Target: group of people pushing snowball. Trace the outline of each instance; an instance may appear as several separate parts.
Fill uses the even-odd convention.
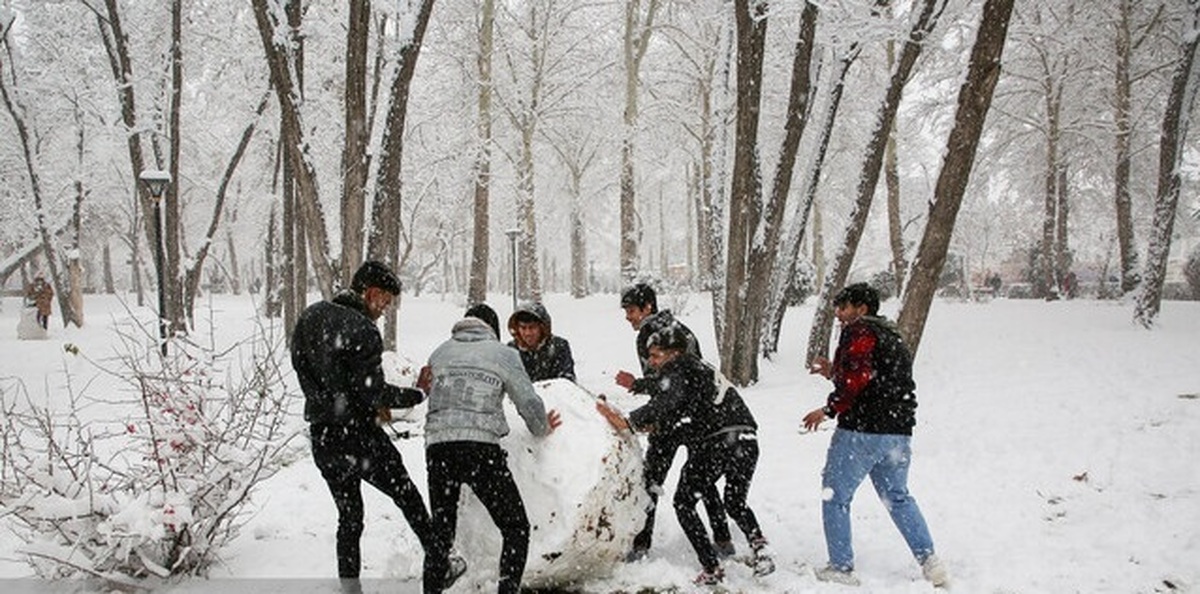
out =
[[[355,272],[350,288],[308,307],[299,317],[292,335],[292,363],[304,395],[314,461],[331,491],[338,512],[337,545],[338,575],[348,587],[357,584],[361,563],[360,541],[364,523],[361,483],[365,481],[393,499],[424,548],[423,591],[441,593],[466,572],[467,562],[453,551],[461,486],[467,485],[485,507],[502,536],[497,592],[518,593],[529,549],[530,523],[500,440],[509,430],[501,403],[508,396],[531,435],[547,436],[562,424],[558,411],[548,410],[531,383],[552,378],[576,379],[570,342],[552,332],[551,318],[542,303],[521,303],[507,321],[511,342],[501,343],[499,317],[486,303],[473,304],[453,326],[450,338],[434,350],[412,389],[385,383],[382,366],[383,342],[375,323],[400,291],[400,281],[386,265],[368,260]],[[649,396],[647,403],[625,415],[601,397],[595,408],[613,428],[647,434],[643,481],[652,503],[625,561],[634,564],[649,555],[657,502],[679,447],[688,449],[672,502],[680,525],[702,567],[694,583],[713,586],[725,580],[721,562],[736,553],[726,518],[732,518],[752,551],[748,561],[756,577],[771,574],[776,566],[759,522],[747,501],[759,454],[757,421],[736,389],[713,366],[703,360],[695,335],[668,310],[658,308],[656,291],[645,283],[624,289],[619,303],[636,334],[642,376],[620,370],[613,380],[624,389]],[[906,487],[916,404],[909,353],[892,325],[878,315],[878,293],[864,283],[843,288],[834,301],[842,332],[833,361],[818,358],[810,369],[830,379],[835,387],[823,406],[804,415],[803,424],[811,430],[830,417],[838,420],[823,473],[822,517],[830,563],[814,573],[820,580],[856,585],[848,508],[858,486],[868,475],[928,580],[938,587],[948,582],[947,572],[935,553],[923,516]],[[390,409],[410,407],[428,401],[425,425],[429,510],[380,423],[390,421]],[[703,501],[709,528],[697,512]]]

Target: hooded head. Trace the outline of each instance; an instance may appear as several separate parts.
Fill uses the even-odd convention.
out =
[[[478,303],[469,307],[464,314],[464,317],[473,317],[482,320],[493,330],[498,340],[500,336],[499,331],[499,321],[496,312],[489,306],[485,303]]]
[[[517,346],[523,350],[535,349],[542,345],[552,334],[552,327],[551,318],[544,306],[538,302],[522,302],[508,319],[507,327]]]

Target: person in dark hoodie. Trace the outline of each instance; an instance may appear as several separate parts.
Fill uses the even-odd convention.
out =
[[[331,300],[314,303],[302,312],[293,330],[291,360],[305,398],[304,417],[309,422],[313,458],[329,488],[338,511],[337,554],[339,578],[358,580],[361,564],[360,540],[364,525],[361,483],[365,481],[388,496],[400,509],[426,552],[432,543],[432,524],[421,494],[410,478],[401,456],[379,424],[390,421],[390,409],[414,407],[425,399],[420,389],[398,387],[385,382],[382,366],[383,343],[376,322],[402,288],[398,279],[385,264],[367,260],[354,274],[350,289],[338,292]],[[442,576],[442,583],[453,583],[465,570],[465,563],[459,557]]]
[[[507,344],[517,349],[524,367],[532,382],[558,378],[574,381],[576,377],[573,358],[569,343],[565,338],[552,334],[551,318],[543,304],[536,302],[524,302],[518,306],[508,320],[508,330],[514,339]]]
[[[681,324],[671,323],[652,334],[647,341],[650,365],[656,370],[655,381],[659,383],[659,395],[625,417],[601,401],[596,407],[614,428],[653,432],[669,431],[687,446],[687,459],[681,471],[673,503],[679,523],[692,546],[703,569],[694,581],[702,585],[719,584],[724,576],[718,554],[696,510],[699,494],[715,487],[718,480],[725,478],[724,502],[726,510],[744,534],[753,552],[752,566],[757,576],[774,572],[775,566],[756,516],[747,503],[747,497],[759,455],[756,420],[734,387],[716,370],[689,352],[690,334]]]
[[[835,316],[842,326],[833,362],[820,356],[812,362],[811,371],[831,379],[835,387],[823,407],[808,412],[802,420],[806,429],[814,430],[827,418],[837,418],[837,427],[831,439],[822,476],[822,518],[829,559],[828,565],[815,571],[817,579],[851,585],[860,583],[854,572],[854,556],[851,540],[850,504],[859,485],[869,475],[877,493],[922,569],[924,577],[936,587],[948,584],[948,573],[936,554],[930,532],[914,497],[908,492],[907,479],[912,454],[910,443],[917,405],[910,354],[895,325],[878,314],[879,293],[865,282],[847,285],[834,298]]]
[[[509,430],[502,404],[507,394],[532,435],[546,437],[562,422],[556,410],[547,412],[514,350],[499,343],[499,318],[487,304],[475,304],[452,328],[451,337],[434,350],[422,375],[429,387],[429,406],[425,426],[427,475],[434,537],[424,563],[424,593],[433,594],[444,590],[431,576],[446,575],[449,552],[455,536],[461,486],[467,485],[487,510],[502,535],[497,591],[501,594],[516,594],[519,590],[527,558],[531,528],[521,495],[507,463],[507,455],[498,442]]]
[[[658,309],[656,291],[646,283],[638,283],[625,289],[621,296],[621,306],[625,313],[625,318],[637,333],[636,348],[643,374],[641,378],[623,369],[616,374],[615,382],[633,393],[648,394],[653,400],[660,392],[657,371],[650,363],[649,338],[656,332],[668,326],[675,326],[686,341],[686,351],[697,359],[702,359],[698,342],[688,327],[675,319],[670,310]],[[680,437],[667,430],[650,432],[647,439],[648,445],[644,459],[644,481],[651,500],[644,527],[635,537],[626,561],[637,561],[645,558],[652,543],[657,501],[678,449],[682,444]],[[723,557],[731,557],[735,552],[727,522],[725,508],[716,486],[704,487],[702,496],[718,553]]]

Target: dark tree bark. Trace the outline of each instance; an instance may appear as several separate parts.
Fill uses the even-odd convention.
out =
[[[960,89],[955,122],[948,139],[942,168],[935,186],[934,201],[904,297],[904,302],[897,321],[901,334],[911,353],[915,356],[946,256],[957,216],[969,180],[980,138],[1001,69],[1001,62],[1014,0],[987,0],[976,40],[972,51],[966,80]]]
[[[1200,75],[1197,71],[1196,53],[1200,43],[1200,0],[1188,0],[1190,18],[1185,21],[1183,38],[1180,45],[1180,54],[1172,80],[1172,85],[1161,127],[1158,180],[1150,242],[1142,286],[1136,300],[1134,320],[1146,328],[1153,326],[1161,308],[1162,293],[1181,186],[1180,168],[1185,151],[1184,146],[1197,93],[1200,89]]]
[[[492,96],[492,58],[494,43],[494,0],[483,0],[480,11],[479,51],[477,58],[477,116],[476,133],[478,142],[475,164],[473,186],[473,247],[470,260],[470,275],[468,289],[468,303],[480,303],[486,301],[490,254],[490,201],[492,122],[491,104]]]
[[[343,285],[348,286],[352,275],[362,261],[365,211],[365,193],[368,170],[367,148],[370,132],[366,125],[367,116],[366,87],[368,48],[371,20],[370,0],[349,0],[349,22],[347,30],[344,101],[345,135],[342,159],[341,231],[342,239],[340,278]]]
[[[659,7],[659,0],[648,0],[645,16],[640,13],[641,0],[627,0],[626,4],[623,42],[624,88],[623,136],[621,149],[620,194],[620,261],[622,279],[628,283],[636,277],[639,266],[639,247],[641,235],[641,228],[637,214],[635,165],[635,133],[639,116],[638,97],[638,82],[640,66],[647,49],[655,17]]]
[[[373,205],[368,250],[368,258],[385,262],[399,272],[399,248],[402,186],[400,176],[404,143],[403,138],[407,113],[408,99],[416,63],[432,9],[435,0],[422,0],[413,21],[413,32],[399,52],[399,64],[390,85],[389,102],[382,138],[381,154],[375,187],[376,194]],[[384,339],[387,348],[394,349],[396,337],[396,313],[399,307],[392,307],[386,312]]]
[[[833,319],[833,298],[845,283],[863,231],[880,174],[886,142],[898,109],[903,89],[909,78],[925,42],[945,7],[945,0],[921,0],[917,17],[907,39],[903,45],[885,97],[878,111],[876,124],[865,152],[856,193],[856,199],[844,237],[842,246],[835,260],[834,268],[825,279],[814,317],[809,337],[806,361],[810,365],[816,357],[828,355]]]

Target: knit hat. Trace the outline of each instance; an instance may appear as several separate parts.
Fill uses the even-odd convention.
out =
[[[354,274],[351,285],[351,290],[361,293],[371,286],[388,291],[394,295],[398,295],[401,290],[401,282],[391,270],[383,263],[376,261],[365,261]]]
[[[487,324],[493,331],[497,339],[500,337],[498,316],[494,310],[485,303],[478,303],[469,307],[465,312],[464,317],[473,317],[481,320]]]

